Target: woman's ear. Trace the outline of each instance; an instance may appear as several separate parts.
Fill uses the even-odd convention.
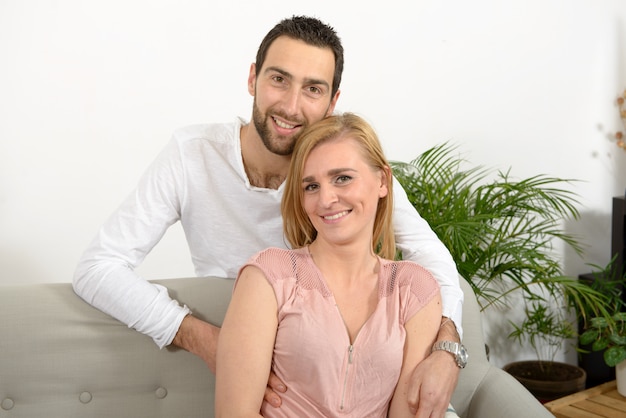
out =
[[[379,194],[379,198],[383,198],[384,197],[389,193],[389,186],[391,178],[391,171],[389,167],[385,166],[380,171],[380,181]]]

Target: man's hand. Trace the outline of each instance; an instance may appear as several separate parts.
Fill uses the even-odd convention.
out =
[[[457,383],[460,370],[455,361],[450,354],[444,351],[436,351],[423,360],[415,369],[412,376],[408,394],[410,411],[415,414],[415,418],[430,417],[444,417],[452,395]]]
[[[221,329],[191,315],[187,315],[183,320],[175,337],[172,344],[182,348],[200,357],[207,365],[214,375],[216,372],[216,361],[217,343]],[[287,389],[283,382],[272,372],[269,377],[268,384],[265,392],[264,399],[274,407],[280,407],[282,402],[279,393],[284,393]]]
[[[279,393],[284,393],[287,389],[283,382],[271,371],[268,383],[268,385],[266,388],[264,398],[269,404],[276,408],[280,407],[282,403]]]
[[[412,375],[408,394],[409,408],[416,418],[444,417],[452,395],[457,383],[460,371],[453,356],[449,353],[444,351],[435,351],[417,365]],[[443,318],[437,341],[446,340],[460,342],[458,334],[452,321]]]

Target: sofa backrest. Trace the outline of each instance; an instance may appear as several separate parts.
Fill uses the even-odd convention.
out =
[[[200,359],[184,350],[168,348],[161,350],[150,339],[87,304],[74,293],[70,283],[0,286],[0,417],[23,418],[44,417],[48,418],[159,417],[213,417],[214,393],[214,376]],[[233,280],[210,278],[185,278],[155,281],[167,287],[171,296],[190,307],[194,315],[220,326],[232,291]],[[471,400],[476,383],[485,373],[486,362],[478,307],[468,284],[461,282],[467,298],[464,307],[465,343],[470,351],[470,365],[463,371],[453,400],[458,411],[464,411]]]
[[[131,329],[87,304],[75,295],[70,284],[40,284],[0,287],[0,417],[49,418],[94,417],[169,417],[209,417],[213,415],[214,378],[204,363],[197,357],[183,350],[166,348],[160,351],[151,339]],[[220,324],[230,297],[233,281],[224,279],[189,278],[158,281],[170,290],[170,295],[189,306],[195,314],[213,323]]]

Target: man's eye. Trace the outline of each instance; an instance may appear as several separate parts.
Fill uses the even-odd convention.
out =
[[[310,86],[312,87],[309,87],[309,92],[313,94],[318,95],[322,93],[322,90],[319,88],[314,86]]]

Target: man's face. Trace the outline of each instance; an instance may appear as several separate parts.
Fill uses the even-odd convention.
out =
[[[277,155],[291,155],[295,142],[305,127],[332,114],[340,92],[331,97],[331,91],[334,73],[335,60],[332,50],[328,48],[319,48],[282,35],[274,41],[269,48],[262,69],[256,69],[253,63],[251,67],[248,83],[249,92],[254,96],[253,113],[253,123],[267,149]]]

